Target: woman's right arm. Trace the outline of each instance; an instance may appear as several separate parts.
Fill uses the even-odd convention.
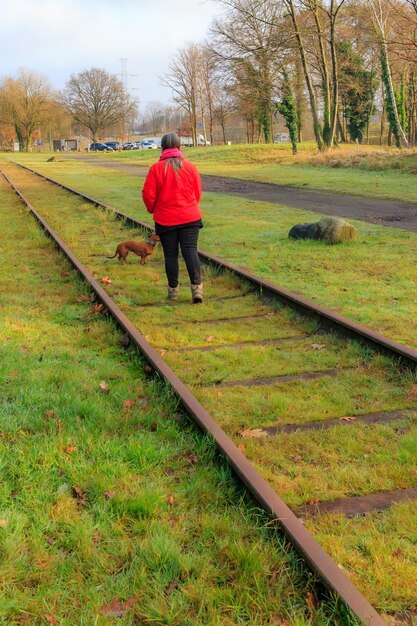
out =
[[[157,197],[157,183],[154,169],[155,168],[151,167],[145,180],[142,192],[142,198],[148,212],[152,214],[154,212],[154,208]]]

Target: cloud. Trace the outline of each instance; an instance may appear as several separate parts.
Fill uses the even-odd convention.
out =
[[[96,66],[117,74],[121,72],[121,58],[126,58],[130,86],[140,85],[142,92],[139,97],[142,101],[160,99],[169,100],[168,91],[159,85],[159,78],[168,68],[169,61],[178,48],[192,41],[202,41],[205,37],[211,20],[217,9],[217,4],[212,0],[35,0],[20,0],[2,5],[2,33],[0,55],[0,76],[13,75],[21,67],[45,73],[55,88],[62,88],[71,74]]]

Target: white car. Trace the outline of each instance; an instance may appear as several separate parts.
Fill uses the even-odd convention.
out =
[[[159,147],[154,142],[146,140],[144,140],[139,143],[139,148],[142,149],[156,149]]]

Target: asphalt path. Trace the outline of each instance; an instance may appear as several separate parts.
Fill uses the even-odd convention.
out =
[[[202,175],[203,188],[204,192],[213,192],[240,197],[256,201],[262,201],[329,215],[360,220],[376,224],[417,232],[417,177],[416,181],[416,204],[399,201],[330,193],[291,186],[280,185],[212,175]],[[81,160],[94,166],[107,167],[134,176],[145,177],[149,167],[135,164],[108,160],[88,155],[69,155],[65,158]]]

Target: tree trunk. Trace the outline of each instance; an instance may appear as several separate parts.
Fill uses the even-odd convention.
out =
[[[310,106],[313,119],[313,127],[316,140],[319,150],[323,150],[324,146],[323,141],[322,130],[319,119],[316,98],[312,81],[308,68],[306,55],[294,8],[293,0],[286,0],[286,4],[289,10],[291,18],[293,24],[294,32],[297,44],[307,88],[309,94]]]
[[[395,96],[389,62],[387,46],[385,39],[381,39],[380,43],[381,49],[381,55],[382,77],[385,87],[387,102],[391,110],[393,119],[391,120],[392,130],[396,139],[396,144],[399,149],[403,146],[409,147],[409,145],[403,129],[401,125]]]

